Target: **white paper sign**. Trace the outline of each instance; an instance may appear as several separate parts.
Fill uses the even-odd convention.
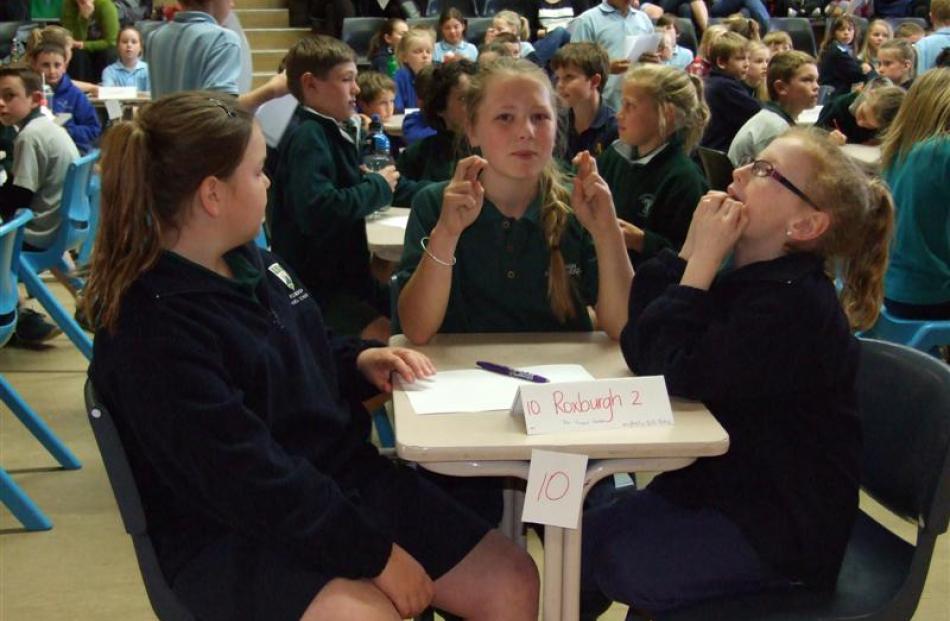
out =
[[[112,121],[121,119],[123,111],[121,101],[110,99],[105,101],[105,107],[107,114],[107,118]]]
[[[512,414],[524,417],[528,435],[576,431],[590,431],[619,428],[650,427],[660,425],[672,425],[674,421],[664,378],[660,375],[630,378],[618,378],[573,382],[520,385],[512,407]]]
[[[626,54],[624,56],[632,62],[637,62],[640,56],[646,53],[655,53],[663,39],[663,34],[648,34],[646,35],[630,35],[625,38],[624,47]]]
[[[586,455],[569,454],[535,449],[532,454],[522,516],[522,521],[576,529],[580,518],[583,498],[583,487],[585,479],[588,459]]]
[[[134,99],[138,98],[138,92],[136,86],[116,86],[110,87],[100,86],[98,89],[98,98],[102,100],[127,99]]]

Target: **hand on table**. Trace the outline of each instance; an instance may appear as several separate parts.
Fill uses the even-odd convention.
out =
[[[398,347],[375,347],[364,350],[357,356],[356,363],[357,367],[367,379],[382,392],[391,393],[393,389],[392,373],[397,373],[407,383],[411,383],[418,379],[428,377],[434,374],[436,370],[430,359],[425,355],[411,349]]]

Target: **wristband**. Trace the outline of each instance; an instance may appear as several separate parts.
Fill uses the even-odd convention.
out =
[[[437,257],[433,254],[427,249],[426,244],[430,237],[423,237],[420,241],[420,246],[424,253],[430,257],[434,261],[439,264],[447,267],[451,267],[455,265],[457,261],[457,257],[453,256],[450,261],[445,261]]]

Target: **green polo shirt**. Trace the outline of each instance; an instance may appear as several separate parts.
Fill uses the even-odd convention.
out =
[[[681,137],[673,136],[668,143],[653,155],[640,158],[632,147],[618,140],[597,159],[598,170],[609,186],[613,195],[618,217],[645,230],[643,252],[628,251],[634,267],[655,255],[664,248],[679,250],[685,240],[694,211],[701,197],[708,189],[708,184],[699,168],[684,152]]]
[[[467,155],[459,152],[459,147],[456,135],[447,131],[443,131],[413,143],[406,147],[397,158],[397,167],[402,177],[416,181],[428,181],[437,182],[446,181],[452,178],[456,164],[460,156]]]
[[[536,199],[520,219],[505,217],[487,198],[478,217],[462,234],[457,244],[450,295],[444,320],[439,331],[445,333],[566,331],[584,331],[593,329],[586,308],[597,303],[597,264],[593,240],[572,214],[561,239],[560,246],[575,295],[576,316],[562,324],[556,319],[551,309],[548,294],[549,251],[540,221],[540,202]],[[448,182],[429,185],[415,196],[406,232],[403,254],[397,275],[400,288],[409,280],[423,256],[420,242],[436,225],[441,211],[443,191]]]

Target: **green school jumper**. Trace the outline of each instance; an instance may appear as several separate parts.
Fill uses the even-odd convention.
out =
[[[451,180],[458,159],[468,154],[459,154],[457,147],[457,137],[453,132],[441,131],[436,134],[413,143],[404,149],[397,159],[397,167],[401,175],[409,180],[436,182]]]
[[[630,259],[635,266],[657,254],[663,248],[679,249],[685,240],[693,213],[701,197],[708,189],[708,183],[696,164],[692,162],[684,151],[681,138],[674,135],[668,143],[652,154],[639,158],[632,147],[617,139],[597,160],[598,170],[611,189],[618,217],[644,230],[645,234],[642,254],[629,249]]]
[[[361,156],[354,141],[335,121],[300,105],[295,112],[296,128],[284,138],[279,146],[277,172],[270,188],[268,210],[272,235],[272,249],[290,265],[317,300],[332,326],[345,332],[351,332],[359,326],[346,329],[331,322],[334,307],[344,298],[351,307],[354,299],[384,311],[385,300],[370,271],[370,258],[365,229],[364,217],[393,202],[393,195],[385,179],[377,174],[365,174],[360,170]]]
[[[588,331],[593,329],[585,306],[596,304],[597,295],[597,260],[592,238],[572,214],[561,239],[560,247],[575,295],[575,317],[563,323],[558,322],[551,309],[547,291],[548,281],[549,250],[541,229],[539,199],[532,202],[523,217],[516,219],[505,216],[486,198],[479,216],[461,235],[456,250],[457,263],[452,267],[453,273],[449,302],[439,333],[570,331]],[[401,288],[409,280],[423,257],[420,241],[435,227],[441,211],[443,192],[447,182],[431,185],[420,191],[414,199],[405,238],[405,245],[397,276]]]

